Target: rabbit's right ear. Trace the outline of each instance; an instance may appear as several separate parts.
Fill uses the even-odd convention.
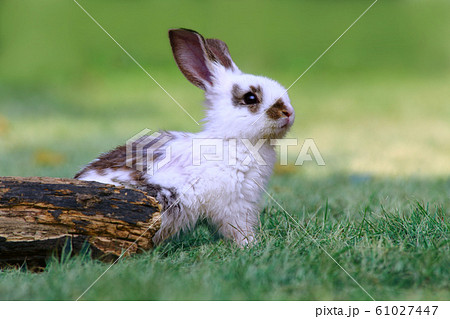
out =
[[[200,34],[195,31],[187,29],[171,29],[169,32],[169,37],[174,57],[178,66],[187,79],[196,86],[204,90],[213,85],[213,72],[215,65],[219,64],[227,68],[233,68],[234,64],[229,55],[228,49],[225,43],[219,40],[213,39],[209,39],[205,40]]]

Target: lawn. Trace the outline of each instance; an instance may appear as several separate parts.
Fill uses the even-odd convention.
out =
[[[445,207],[449,207],[449,180],[406,180],[362,179],[355,176],[336,176],[319,179],[277,176],[270,186],[279,203],[295,218],[295,223],[273,202],[268,201],[262,213],[258,244],[249,248],[240,249],[230,243],[214,237],[205,225],[201,225],[196,231],[139,256],[125,259],[114,265],[82,299],[87,300],[185,300],[212,299],[243,300],[371,300],[322,250],[326,251],[376,300],[437,299],[447,300],[450,296],[448,289],[448,222],[444,221]],[[54,260],[43,273],[36,274],[15,270],[2,272],[0,291],[1,299],[76,299],[108,266],[102,263],[79,257],[61,261]],[[448,193],[435,196],[446,188]],[[432,199],[433,204],[426,203]]]
[[[449,246],[450,182],[450,4],[446,1],[380,1],[288,92],[298,117],[288,137],[313,138],[327,164],[320,167],[309,161],[299,168],[291,157],[288,166],[278,166],[267,190],[280,206],[267,195],[262,209],[258,243],[243,250],[219,238],[204,225],[149,252],[122,260],[114,266],[83,296],[83,300],[363,300],[422,300],[450,298]],[[195,131],[201,129],[71,1],[7,1],[0,2],[0,176],[40,176],[71,177],[84,165],[100,153],[122,143],[144,128]],[[201,92],[183,78],[172,59],[166,33],[168,28],[184,26],[226,41],[237,64],[245,71],[269,76],[288,86],[370,5],[371,1],[191,1],[145,1],[79,1],[198,121],[202,118]],[[51,260],[44,272],[32,273],[22,268],[0,271],[0,300],[74,300],[109,266],[84,256]]]

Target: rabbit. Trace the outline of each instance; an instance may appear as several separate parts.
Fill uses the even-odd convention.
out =
[[[203,130],[197,133],[161,131],[137,139],[138,145],[145,145],[146,154],[139,154],[139,149],[135,147],[130,150],[124,145],[100,156],[76,174],[75,179],[118,185],[144,190],[156,198],[162,206],[161,227],[152,239],[156,245],[174,235],[192,229],[199,219],[206,219],[225,238],[233,241],[241,246],[247,246],[255,240],[263,191],[271,175],[276,159],[276,152],[269,139],[282,138],[293,124],[295,115],[285,88],[274,80],[241,72],[231,58],[227,45],[219,39],[206,39],[195,31],[187,29],[169,29],[170,43],[176,63],[188,81],[204,91],[206,112]],[[200,147],[204,156],[195,155],[194,145],[198,140],[212,143]],[[222,158],[214,153],[219,145],[222,150]],[[153,169],[165,160],[165,164]],[[150,175],[148,168],[153,167]]]

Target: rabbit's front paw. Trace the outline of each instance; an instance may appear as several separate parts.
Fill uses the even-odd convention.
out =
[[[253,225],[248,222],[249,221],[241,222],[234,220],[232,221],[223,221],[219,226],[219,231],[222,235],[224,237],[235,242],[237,244],[242,247],[248,246],[255,243],[255,234],[253,229]]]
[[[247,234],[247,235],[243,237],[238,239],[234,239],[235,243],[239,245],[240,247],[245,248],[243,247],[248,247],[256,243],[257,242],[255,238],[253,233],[249,234]]]

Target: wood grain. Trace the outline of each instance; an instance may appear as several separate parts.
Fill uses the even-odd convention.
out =
[[[80,251],[86,243],[90,244],[92,256],[96,258],[107,259],[118,256],[128,248],[127,255],[153,248],[152,236],[159,230],[161,207],[155,199],[142,191],[98,183],[67,179],[40,177],[0,177],[0,265],[28,263],[42,265],[51,254],[60,252],[64,245],[70,245],[72,252]]]

